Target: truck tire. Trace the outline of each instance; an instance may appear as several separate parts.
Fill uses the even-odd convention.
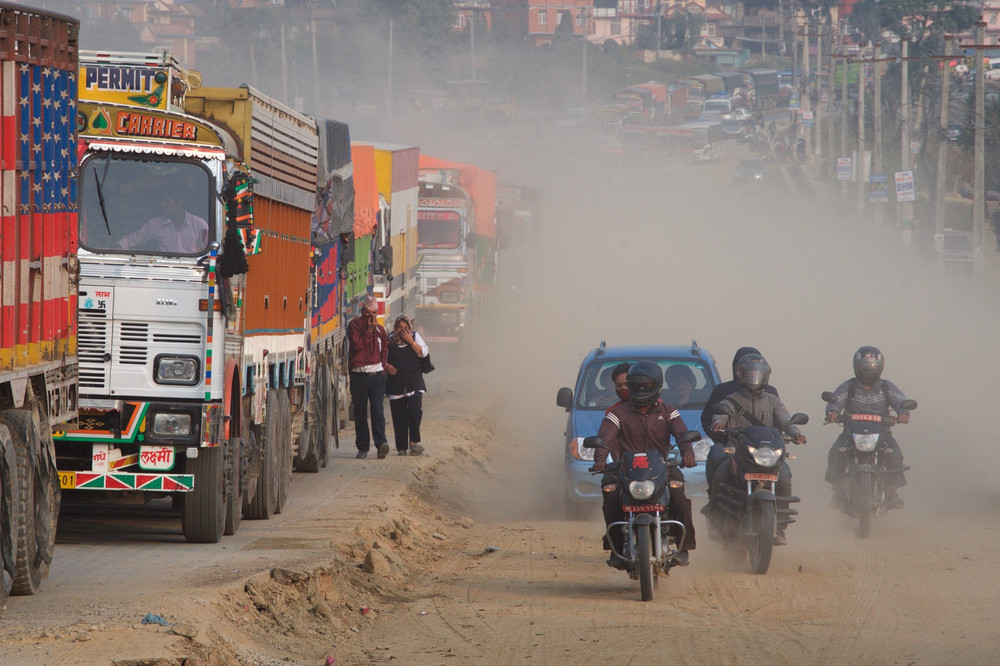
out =
[[[275,512],[280,514],[286,502],[291,483],[292,469],[292,425],[291,404],[287,389],[280,389],[278,393],[280,420],[278,458],[279,475],[277,489],[277,500]]]
[[[262,437],[260,457],[260,468],[256,490],[252,499],[245,508],[244,517],[253,520],[267,520],[275,513],[278,481],[278,460],[276,448],[278,441],[278,431],[280,418],[278,414],[278,401],[276,390],[268,390],[265,408],[265,420],[262,430]]]
[[[186,540],[190,543],[216,543],[221,540],[226,526],[227,499],[225,487],[224,476],[226,464],[224,446],[199,448],[198,457],[186,460],[186,469],[194,475],[194,490],[184,494],[182,521],[182,529]]]
[[[244,481],[242,460],[244,443],[242,437],[232,437],[229,441],[227,453],[227,474],[230,478],[231,489],[227,496],[225,528],[224,534],[228,536],[237,534],[242,522],[244,497],[243,486]]]
[[[38,420],[47,424],[47,420],[29,410],[10,410],[0,414],[0,425],[5,426],[9,434],[9,442],[2,443],[13,452],[14,467],[10,468],[5,484],[10,486],[7,497],[12,498],[9,520],[13,558],[11,573],[13,579],[11,591],[12,595],[31,595],[39,590],[42,579],[47,575],[53,552],[60,495],[57,484],[58,480],[47,448],[43,448]]]

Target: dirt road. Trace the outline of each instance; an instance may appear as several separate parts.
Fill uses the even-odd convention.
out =
[[[1000,604],[992,584],[999,574],[996,461],[990,417],[1000,363],[995,352],[997,273],[970,280],[945,275],[920,255],[901,248],[896,230],[875,228],[819,201],[801,201],[785,192],[733,192],[727,188],[731,162],[662,179],[607,169],[572,171],[572,162],[512,145],[495,157],[501,171],[515,162],[548,193],[546,224],[540,228],[531,290],[499,304],[478,356],[461,368],[437,359],[425,405],[425,457],[354,460],[350,432],[325,471],[295,475],[286,510],[267,522],[246,521],[238,534],[210,547],[183,543],[178,519],[166,506],[91,514],[68,508],[61,517],[56,558],[41,595],[10,600],[0,622],[0,664],[325,664],[529,663],[844,664],[990,664],[1000,662]],[[704,537],[688,566],[661,580],[652,603],[639,602],[638,583],[604,565],[601,518],[566,522],[561,511],[563,412],[554,406],[556,389],[573,382],[581,355],[605,338],[612,344],[688,341],[693,337],[714,352],[725,378],[733,349],[748,343],[763,349],[787,406],[814,417],[792,468],[801,514],[765,576],[748,575]],[[854,538],[852,521],[830,509],[822,474],[834,429],[821,427],[819,394],[848,377],[853,349],[874,342],[888,355],[886,375],[921,403],[911,424],[897,433],[911,466],[904,509],[875,520],[868,540]]]

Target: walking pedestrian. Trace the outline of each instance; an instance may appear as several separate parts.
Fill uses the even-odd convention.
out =
[[[385,433],[384,398],[386,384],[385,371],[389,346],[386,331],[377,321],[378,304],[375,298],[369,294],[362,303],[360,316],[352,320],[347,326],[348,350],[348,365],[350,373],[350,389],[354,410],[357,453],[356,458],[366,458],[373,440],[379,458],[385,458],[389,450]],[[369,406],[371,411],[371,431],[369,431],[368,418]]]
[[[429,349],[419,334],[413,330],[412,323],[404,314],[395,319],[393,330],[389,337],[386,390],[389,400],[397,454],[401,456],[421,454],[425,449],[421,444],[420,426],[422,419],[422,398],[426,390],[420,359],[429,355]]]

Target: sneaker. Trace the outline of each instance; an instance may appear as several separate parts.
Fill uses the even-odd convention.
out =
[[[422,454],[425,450],[423,446],[418,443],[411,443],[409,449],[411,455],[418,455]]]
[[[366,458],[368,454],[368,451],[360,451],[360,449],[356,455],[356,458],[361,459]]]
[[[674,558],[675,562],[680,566],[688,566],[689,562],[689,554],[687,550],[682,550],[677,553]]]
[[[782,546],[787,545],[787,540],[785,535],[783,531],[778,531],[775,536],[773,540],[773,545],[778,546]]]
[[[387,443],[383,443],[377,446],[377,459],[384,459],[387,455],[389,451],[389,446]]]
[[[408,454],[409,453],[405,450],[401,450],[397,452],[399,456],[407,456]]]
[[[607,561],[607,565],[618,570],[622,570],[626,569],[626,562],[620,557],[616,554],[612,554]]]

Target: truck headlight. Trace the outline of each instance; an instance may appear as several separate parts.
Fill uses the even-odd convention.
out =
[[[192,418],[190,413],[163,412],[154,414],[152,425],[152,435],[159,437],[175,439],[178,438],[189,437],[192,433]]]
[[[198,357],[160,355],[154,359],[154,379],[157,384],[185,385],[192,386],[198,384],[200,363]]]

